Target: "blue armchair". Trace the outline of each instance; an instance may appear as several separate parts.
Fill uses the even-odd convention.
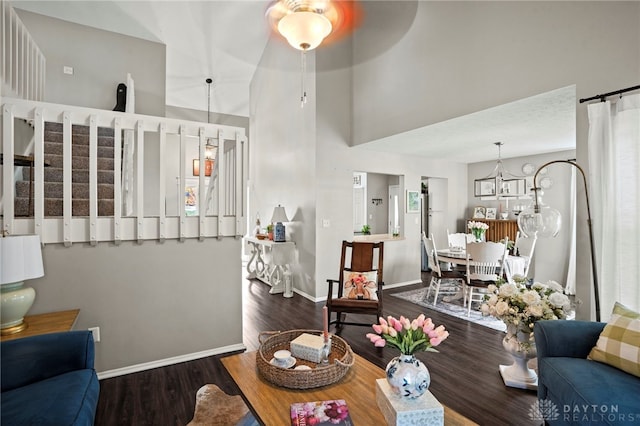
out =
[[[595,345],[606,323],[597,322],[557,320],[536,322],[534,329],[538,360],[538,392],[539,406],[544,407],[543,418],[549,425],[592,425],[596,424],[619,425],[640,422],[640,378],[608,365],[587,359],[588,354]]]
[[[1,357],[1,411],[0,424],[7,425],[93,425],[99,396],[99,383],[94,367],[94,344],[91,331],[72,331],[71,332],[55,333],[23,338],[4,342],[0,345]]]

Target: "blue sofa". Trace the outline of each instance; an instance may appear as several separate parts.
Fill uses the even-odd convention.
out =
[[[94,367],[94,345],[92,333],[88,331],[72,331],[41,335],[2,342],[0,346],[1,358],[1,407],[0,424],[13,426],[22,425],[93,425],[97,406],[100,386]]]
[[[588,354],[595,345],[606,323],[595,322],[558,320],[536,322],[534,330],[538,361],[538,394],[539,406],[544,408],[543,418],[549,425],[617,425],[640,424],[640,378],[608,365],[587,359]]]

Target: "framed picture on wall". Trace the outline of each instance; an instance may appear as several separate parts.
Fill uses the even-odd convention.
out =
[[[407,203],[406,207],[407,213],[420,213],[420,192],[416,191],[406,190],[406,203]]]
[[[486,211],[485,207],[481,206],[478,206],[474,208],[473,218],[476,219],[485,218],[486,216]]]
[[[498,209],[489,207],[490,208],[486,208],[486,213],[485,215],[486,219],[496,219],[497,210]]]

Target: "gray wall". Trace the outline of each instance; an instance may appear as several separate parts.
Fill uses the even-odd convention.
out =
[[[294,288],[305,294],[315,295],[314,276],[315,272],[316,172],[316,141],[315,104],[316,94],[315,77],[311,71],[306,75],[306,90],[309,101],[304,108],[300,108],[300,53],[273,38],[267,45],[259,66],[251,83],[250,92],[251,101],[249,164],[249,210],[247,215],[252,229],[258,214],[263,227],[269,224],[274,208],[279,204],[284,207],[290,222],[286,224],[286,239],[295,242],[298,255],[298,263],[294,267]],[[314,51],[307,55],[308,70],[313,70],[315,65]]]
[[[96,371],[102,372],[215,349],[242,344],[240,241],[230,238],[216,239],[155,242],[147,241],[142,244],[124,242],[118,246],[108,243],[101,243],[94,247],[83,244],[75,244],[69,248],[59,244],[44,246],[43,255],[45,277],[30,282],[38,294],[30,314],[80,308],[80,314],[74,329],[83,329],[100,326],[101,341],[96,344]]]
[[[300,109],[299,53],[276,41],[268,45],[252,82],[251,93],[250,215],[252,224],[258,210],[263,221],[270,218],[273,206],[282,201],[290,216],[293,208],[296,220],[287,226],[287,233],[297,246],[299,257],[299,272],[295,284],[295,289],[311,298],[322,299],[327,295],[326,279],[337,277],[341,240],[352,240],[353,171],[362,171],[402,176],[400,186],[419,191],[421,175],[449,177],[450,191],[458,195],[450,197],[451,224],[455,224],[455,217],[463,214],[466,204],[466,192],[454,189],[466,185],[466,166],[365,150],[349,148],[351,137],[352,77],[350,68],[341,66],[351,59],[351,44],[344,42],[308,53],[307,91],[309,100],[304,109]],[[418,214],[406,214],[403,209],[401,223],[406,223],[406,238],[388,243],[385,252],[385,284],[397,284],[420,281],[420,227]],[[313,73],[315,62],[321,70],[335,70]],[[329,226],[323,227],[323,220],[328,220]]]
[[[135,84],[136,113],[163,117],[165,110],[166,50],[165,45],[72,23],[17,9],[18,14],[46,58],[45,102],[78,106],[100,109],[111,110],[116,106],[116,90],[119,83],[126,83],[127,73],[131,74]],[[63,66],[71,66],[75,70],[73,75],[63,74]]]
[[[118,246],[104,242],[95,246],[76,244],[69,248],[55,244],[46,246],[43,251],[45,276],[32,282],[38,296],[30,313],[35,314],[64,309],[81,309],[75,329],[100,326],[102,341],[96,344],[96,370],[102,372],[150,363],[169,358],[197,356],[242,345],[241,272],[241,241],[234,238],[216,239],[157,242],[147,241],[142,244],[124,242]],[[126,73],[131,72],[136,84],[136,112],[163,117],[165,110],[165,46],[26,12],[18,12],[47,57],[47,89],[44,101],[111,110],[115,104],[115,89],[118,83],[126,80]],[[146,141],[145,152],[147,161],[158,153],[151,140]],[[72,77],[62,73],[62,65],[73,65],[75,73]],[[145,212],[157,211],[157,203],[150,203]],[[146,191],[145,199],[155,196],[157,191]],[[147,178],[151,186],[157,183]]]
[[[381,21],[368,18],[389,11],[390,2],[363,2],[365,14],[364,26],[353,35],[356,65],[353,71],[353,141],[357,144],[449,119],[541,93],[575,84],[577,99],[636,85],[640,74],[640,2],[533,2],[401,2],[404,12],[414,15],[404,34],[393,39],[398,41],[390,48],[384,43],[385,32],[378,31],[374,24]],[[590,288],[589,240],[586,230],[577,229],[577,295],[584,303],[578,309],[577,318],[593,318]],[[576,104],[576,141],[577,160],[584,167],[588,166],[587,145],[588,122],[585,104]],[[584,200],[578,198],[578,224],[586,220]],[[376,54],[379,44],[385,48]]]
[[[167,105],[165,111],[166,117],[184,120],[203,122],[207,122],[207,110],[197,110]],[[224,125],[236,127],[241,127],[245,128],[245,134],[249,135],[249,118],[241,116],[210,112],[209,115],[209,122]]]
[[[365,202],[367,211],[368,223],[371,227],[371,234],[384,234],[388,233],[388,207],[389,209],[388,191],[390,176],[376,173],[367,173],[367,192]],[[382,203],[378,205],[374,205],[371,201],[374,197],[382,199]],[[397,181],[397,176],[395,180]]]

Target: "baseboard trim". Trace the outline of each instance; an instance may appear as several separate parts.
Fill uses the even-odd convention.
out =
[[[411,280],[413,281],[409,281],[391,284],[390,285],[386,284],[384,285],[383,289],[390,289],[407,286],[410,285],[422,283],[422,280]]]
[[[311,301],[314,303],[318,303],[317,302],[326,300],[326,296],[323,298],[316,298],[307,293],[295,288],[293,290],[294,292]]]
[[[175,364],[194,360],[214,355],[218,355],[224,353],[247,350],[245,344],[236,344],[223,347],[211,349],[204,351],[187,354],[163,359],[134,365],[116,369],[99,372],[97,374],[99,380],[130,374]]]

